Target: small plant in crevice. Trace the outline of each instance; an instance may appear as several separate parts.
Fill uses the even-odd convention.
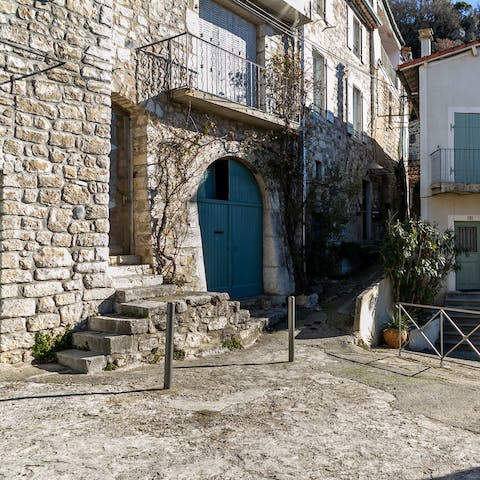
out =
[[[236,336],[232,336],[231,338],[224,340],[222,346],[230,351],[243,348],[243,346]]]
[[[37,332],[35,335],[34,344],[32,348],[34,358],[37,363],[51,363],[57,361],[57,356],[56,352],[67,349],[72,348],[73,345],[72,340],[72,329],[68,329],[61,333],[56,335],[52,332],[48,333]]]
[[[186,354],[185,350],[181,349],[175,349],[173,353],[173,359],[182,361],[185,359],[186,355]]]
[[[90,351],[90,348],[88,343],[87,341],[82,345],[81,345],[74,347],[78,350],[86,351]]]
[[[118,367],[118,365],[113,362],[108,362],[104,370],[107,371],[115,371]]]
[[[149,363],[153,364],[157,364],[160,363],[163,357],[163,355],[161,355],[158,347],[156,347],[151,350],[152,357],[150,357],[149,362]]]

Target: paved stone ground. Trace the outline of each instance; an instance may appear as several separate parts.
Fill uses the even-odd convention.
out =
[[[0,479],[114,479],[118,480],[189,479],[444,479],[480,479],[480,397],[478,393],[480,370],[455,364],[440,370],[437,362],[398,357],[390,351],[367,352],[351,344],[351,339],[326,323],[322,312],[309,314],[299,325],[295,364],[285,363],[287,336],[284,329],[265,335],[254,347],[227,355],[177,362],[174,372],[175,389],[163,392],[162,366],[156,365],[89,376],[47,371],[32,367],[3,366],[0,370]]]

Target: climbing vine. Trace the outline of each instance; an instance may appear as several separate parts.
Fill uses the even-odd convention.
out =
[[[201,152],[213,141],[209,136],[216,126],[206,117],[203,121],[200,128],[188,109],[181,125],[162,125],[150,142],[150,150],[149,155],[153,160],[149,166],[148,176],[149,180],[149,197],[151,216],[155,273],[163,275],[167,283],[182,283],[186,280],[178,275],[178,259],[182,246],[189,232],[189,217],[188,204],[192,181],[202,173],[202,166],[198,159]]]

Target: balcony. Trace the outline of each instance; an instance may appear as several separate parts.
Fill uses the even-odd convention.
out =
[[[480,193],[480,149],[449,149],[439,148],[431,154],[432,180],[431,188],[433,194],[448,193],[452,192],[457,193]]]
[[[304,0],[253,0],[257,5],[270,11],[277,17],[284,21],[296,26],[305,24],[311,22],[311,4],[312,2]]]
[[[398,77],[396,71],[392,65],[390,58],[385,50],[382,45],[381,50],[381,66],[384,71],[386,76],[390,79],[394,87],[398,89],[399,84],[398,83]]]
[[[189,105],[200,110],[226,117],[230,119],[269,129],[279,130],[285,127],[285,121],[280,112],[279,106],[275,104],[275,76],[263,66],[239,56],[190,33],[183,33],[142,47],[138,50],[137,65],[137,90],[143,102],[167,92],[174,101]],[[299,127],[295,117],[289,126],[295,129]]]

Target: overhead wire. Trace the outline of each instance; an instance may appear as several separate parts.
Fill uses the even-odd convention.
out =
[[[345,59],[345,58],[326,48],[310,38],[296,33],[290,26],[250,0],[231,0],[236,4],[244,8],[248,11],[256,16],[261,18],[266,21],[279,31],[296,39],[300,38],[318,51],[328,56],[335,58],[343,63],[347,68],[356,70],[362,74],[378,81],[390,87],[392,86],[392,83],[381,79],[378,75],[371,74],[364,69]],[[328,66],[327,67],[334,73],[336,70]]]

